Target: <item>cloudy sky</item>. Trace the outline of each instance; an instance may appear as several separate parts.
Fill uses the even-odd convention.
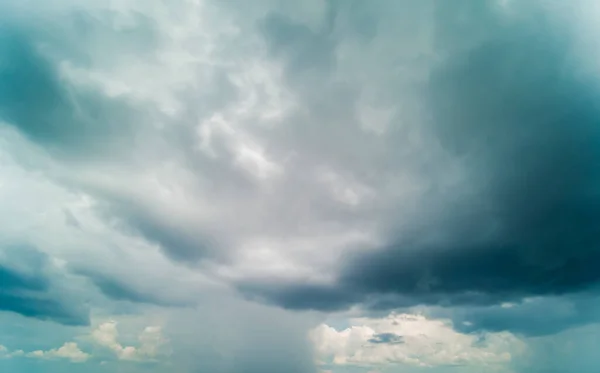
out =
[[[595,373],[600,363],[600,270],[600,4],[593,0],[251,0],[0,0],[0,372],[234,373]]]

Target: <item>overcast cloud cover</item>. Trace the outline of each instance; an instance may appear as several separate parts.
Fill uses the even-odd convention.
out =
[[[214,1],[210,0],[8,0],[0,2],[0,372],[352,373],[417,372],[446,373],[591,373],[599,370],[600,327],[600,4],[593,0],[303,0]]]

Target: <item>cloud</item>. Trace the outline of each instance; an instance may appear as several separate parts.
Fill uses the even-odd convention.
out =
[[[161,306],[188,306],[193,304],[192,300],[182,299],[176,295],[165,295],[157,294],[154,289],[142,290],[133,285],[122,282],[116,278],[98,273],[81,273],[87,276],[100,291],[106,296],[115,300],[124,300],[136,303],[140,303],[153,304]]]
[[[107,322],[99,325],[90,335],[95,343],[112,351],[119,360],[140,361],[154,361],[164,354],[164,348],[167,341],[162,336],[161,328],[157,326],[148,326],[139,334],[139,344],[137,347],[133,346],[123,346],[118,340],[119,335],[116,322]]]
[[[475,331],[488,330],[495,344],[504,331],[540,336],[594,320],[581,306],[595,296],[597,250],[598,184],[597,75],[594,20],[591,1],[565,7],[541,0],[519,5],[515,2],[371,1],[242,2],[186,1],[150,1],[78,2],[63,0],[29,7],[10,0],[0,5],[3,23],[0,50],[0,228],[2,242],[27,242],[48,257],[48,269],[15,255],[0,263],[0,277],[11,285],[0,292],[1,310],[76,325],[88,323],[88,304],[94,312],[172,308],[168,312],[200,312],[233,288],[247,299],[287,309],[329,312],[357,307],[368,314],[424,304],[455,322],[454,328],[428,317],[406,323],[435,329],[441,344],[460,341],[465,347],[449,357],[415,336],[411,344],[396,326],[376,327],[365,321],[352,337],[371,347],[366,350],[335,351],[339,359],[380,362],[384,355],[399,361],[441,365],[480,359],[507,362],[494,347],[472,346]],[[228,320],[219,319],[220,348],[230,354],[220,359],[209,352],[211,371],[265,370],[269,348],[279,347],[272,366],[310,372],[310,349],[300,342],[304,330],[283,328],[295,313],[250,306],[238,299],[247,309],[239,313],[224,312]],[[152,330],[134,346],[119,340],[115,324],[103,324],[95,332],[96,342],[122,359],[150,359],[152,339],[167,331]],[[578,309],[565,315],[549,312],[534,322],[527,321],[545,307]],[[244,319],[269,326],[270,335],[259,337],[261,330],[245,324]],[[345,332],[323,329],[337,343],[345,343]],[[184,340],[194,317],[178,326]],[[213,348],[196,336],[188,343]],[[299,313],[303,328],[308,328],[308,313]],[[417,358],[405,354],[424,344]],[[197,334],[214,333],[207,324]],[[187,370],[198,369],[194,358]]]
[[[442,202],[445,209],[437,218],[425,221],[423,227],[405,235],[380,251],[359,257],[347,270],[346,280],[373,291],[394,291],[427,302],[452,302],[468,292],[501,299],[534,295],[561,294],[584,289],[599,280],[590,264],[598,258],[594,221],[599,212],[597,199],[593,190],[598,184],[596,169],[599,134],[594,124],[599,114],[593,102],[595,90],[583,81],[571,56],[561,28],[551,30],[549,25],[535,26],[515,21],[510,27],[499,25],[497,31],[466,51],[451,54],[443,66],[432,73],[429,84],[432,128],[451,155],[462,157],[472,192],[465,199],[457,194],[453,201]],[[537,44],[536,53],[531,53],[529,45]],[[422,239],[428,235],[441,238]]]
[[[378,366],[399,365],[423,367],[463,366],[481,366],[505,364],[511,361],[513,355],[524,354],[526,347],[525,343],[509,333],[463,334],[454,330],[452,325],[445,320],[428,319],[420,315],[400,314],[392,314],[382,319],[355,319],[350,321],[351,326],[343,330],[339,331],[325,324],[321,325],[312,331],[311,336],[320,357],[326,359],[323,364],[367,366]]]
[[[86,325],[89,321],[85,308],[78,304],[75,300],[60,294],[60,288],[53,279],[52,266],[45,255],[34,248],[27,246],[5,246],[0,257],[0,281],[2,285],[0,292],[0,310],[9,311],[30,317],[50,320],[70,325]]]
[[[504,331],[509,330],[514,333],[531,337],[536,337],[552,335],[566,329],[574,328],[591,323],[599,322],[597,316],[598,300],[595,291],[583,293],[573,294],[568,296],[536,297],[526,298],[520,301],[489,305],[456,307],[447,309],[441,308],[430,308],[426,312],[437,317],[450,317],[454,322],[457,329],[463,332],[474,332],[482,330],[495,331]]]
[[[18,350],[10,352],[5,346],[0,345],[0,358],[6,358],[23,357],[39,359],[63,359],[68,360],[73,363],[83,363],[90,359],[91,355],[82,351],[75,342],[68,342],[56,349],[51,349],[46,351],[42,350],[37,350],[27,353],[22,350]]]
[[[40,44],[48,42],[40,31],[27,29],[24,25],[14,26],[9,22],[4,26],[0,47],[4,56],[0,77],[3,83],[0,92],[0,116],[5,123],[12,125],[33,140],[42,144],[58,154],[75,153],[81,156],[94,148],[96,152],[99,144],[118,144],[118,131],[126,130],[132,114],[129,106],[120,101],[112,99],[81,86],[77,87],[67,84],[61,76],[55,61],[45,53]]]
[[[373,309],[390,309],[420,304],[451,306],[495,304],[537,296],[558,296],[590,289],[599,279],[592,265],[598,258],[595,222],[599,212],[596,190],[598,183],[597,169],[599,132],[594,124],[599,113],[594,102],[597,90],[597,80],[585,74],[583,61],[588,55],[573,47],[580,36],[573,26],[580,14],[566,13],[544,4],[514,5],[510,12],[487,3],[462,2],[451,6],[436,2],[426,19],[435,24],[434,41],[426,46],[439,52],[439,58],[429,58],[424,50],[419,56],[427,70],[427,78],[416,82],[418,113],[393,117],[394,127],[387,130],[388,160],[396,159],[385,169],[371,159],[368,174],[361,169],[360,161],[345,165],[355,175],[367,175],[396,192],[397,197],[388,199],[389,210],[379,229],[385,232],[380,242],[366,243],[361,250],[350,250],[342,257],[337,276],[326,285],[288,285],[267,281],[240,286],[285,307],[301,309],[342,309],[353,303],[362,303]],[[418,182],[414,194],[383,178],[387,174],[405,175],[406,180]],[[367,147],[369,142],[364,135],[364,144],[350,147],[369,158],[377,152]],[[380,95],[391,103],[399,93],[385,91]],[[410,143],[398,136],[412,135],[420,140]],[[331,162],[337,148],[325,153]],[[329,294],[327,303],[320,303],[322,293]],[[353,129],[348,125],[343,133],[349,137]],[[379,186],[380,196],[387,189]],[[398,84],[395,89],[409,88]],[[545,22],[532,22],[543,17]]]
[[[25,356],[30,358],[49,359],[65,359],[69,360],[74,363],[82,363],[86,361],[90,358],[90,355],[80,350],[78,346],[75,342],[68,342],[64,344],[64,345],[57,349],[52,349],[47,351],[37,350],[30,353],[25,354]]]

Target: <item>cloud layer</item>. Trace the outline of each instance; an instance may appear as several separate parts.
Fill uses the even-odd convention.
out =
[[[478,366],[483,370],[487,366],[493,366],[510,362],[513,354],[517,355],[525,353],[525,345],[513,336],[506,333],[475,335],[458,334],[447,321],[429,320],[423,316],[406,314],[400,315],[393,314],[383,319],[362,319],[352,320],[352,326],[340,332],[324,323],[311,332],[320,355],[326,359],[322,364],[345,365],[352,364],[370,367],[377,367],[393,365],[406,365],[420,367],[469,366]]]
[[[170,359],[158,353],[167,335],[180,369],[194,373],[199,367],[189,346],[202,346],[212,371],[315,371],[310,343],[302,337],[316,326],[316,351],[332,359],[324,369],[388,363],[431,367],[486,364],[505,367],[514,363],[512,353],[551,335],[597,322],[600,246],[597,221],[600,216],[600,160],[598,34],[599,7],[591,0],[575,0],[570,7],[551,0],[517,1],[310,0],[297,3],[274,0],[220,2],[211,0],[54,1],[6,1],[0,4],[0,294],[0,311],[20,321],[19,334],[41,320],[69,332],[64,341],[24,349],[28,356],[89,363],[96,355],[74,336],[91,335],[90,345],[107,351],[135,372],[135,361]],[[95,323],[123,315],[160,318],[165,325],[121,341],[115,323]],[[347,329],[325,323],[332,314],[355,326]],[[0,340],[8,352],[20,350],[22,341]]]

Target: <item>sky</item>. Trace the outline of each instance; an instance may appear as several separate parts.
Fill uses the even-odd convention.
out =
[[[596,373],[600,364],[600,227],[600,4],[593,0],[302,0],[5,0],[0,2],[0,372],[178,373]]]

